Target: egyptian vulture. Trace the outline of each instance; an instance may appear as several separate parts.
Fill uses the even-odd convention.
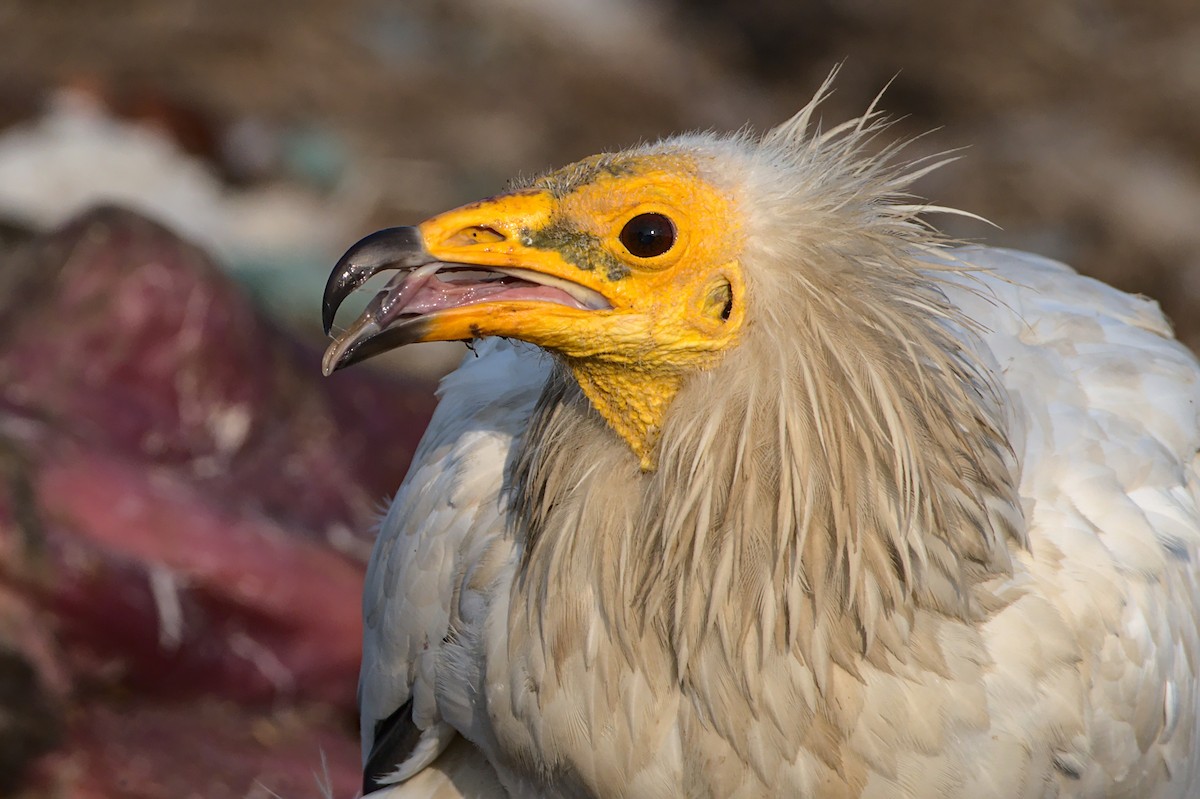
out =
[[[323,309],[327,331],[341,302],[376,272],[400,270],[327,350],[326,373],[411,341],[474,340],[462,366],[442,382],[440,405],[380,531],[366,578],[364,658],[360,686],[365,791],[376,797],[786,797],[869,798],[1200,797],[1198,687],[1200,370],[1152,301],[1122,293],[1050,260],[1009,250],[953,246],[925,225],[908,186],[935,163],[904,163],[893,148],[871,149],[885,122],[875,112],[824,131],[816,115],[820,97],[766,136],[693,134],[587,159],[417,225],[380,231],[352,247],[330,276]]]

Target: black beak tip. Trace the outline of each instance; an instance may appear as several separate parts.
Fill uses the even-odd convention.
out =
[[[363,246],[372,236],[368,236],[348,249],[339,260],[328,277],[324,290],[322,304],[322,326],[326,336],[330,333],[338,308],[351,293],[384,267],[377,265],[362,263]]]
[[[332,328],[336,313],[340,303],[332,301],[327,292],[323,301],[321,314],[323,333],[329,337]]]
[[[377,231],[363,238],[348,249],[338,261],[327,280],[322,300],[322,327],[326,336],[330,333],[337,310],[345,299],[374,275],[388,268],[409,268],[422,265],[432,259],[426,251],[419,229],[412,227],[394,227]]]

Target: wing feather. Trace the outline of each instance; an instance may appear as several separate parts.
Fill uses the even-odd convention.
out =
[[[984,629],[997,667],[989,688],[991,710],[1032,740],[1061,741],[1053,759],[1063,779],[1062,795],[1190,797],[1197,788],[1200,745],[1195,732],[1200,641],[1200,505],[1196,464],[1200,443],[1200,376],[1194,356],[1176,340],[1155,302],[1126,294],[1041,257],[1012,251],[974,248],[958,252],[959,259],[991,270],[974,289],[952,293],[954,301],[986,329],[982,334],[1022,434],[1014,437],[1022,467],[1021,492],[1029,525],[1029,552],[1020,555],[1038,602],[1016,602]],[[1079,688],[1035,704],[1038,714],[1020,720],[1006,692],[1016,684],[1043,691],[1054,682],[1052,651],[1063,651]],[[1020,663],[1019,652],[1034,645],[1041,653],[1037,663]],[[1087,736],[1069,742],[1061,732],[1087,729]],[[1162,768],[1176,768],[1175,782],[1161,783]]]
[[[363,609],[365,626],[359,692],[364,767],[377,787],[405,780],[433,761],[454,739],[456,732],[440,718],[439,701],[469,703],[469,698],[452,695],[466,689],[460,680],[438,680],[442,648],[451,631],[451,606],[470,553],[482,538],[499,536],[503,529],[502,480],[513,441],[522,433],[549,371],[548,357],[530,346],[497,340],[483,341],[440,386],[441,402],[416,453],[410,471],[383,520],[365,580]]]

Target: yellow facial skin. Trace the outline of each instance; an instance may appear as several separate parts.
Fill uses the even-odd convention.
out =
[[[654,468],[654,449],[665,412],[687,373],[709,367],[735,340],[743,323],[745,286],[737,259],[742,245],[730,200],[697,176],[695,165],[685,158],[656,156],[611,162],[593,159],[545,177],[528,189],[477,202],[432,218],[418,226],[430,254],[441,261],[485,266],[521,268],[579,284],[602,295],[612,310],[584,310],[538,301],[491,301],[438,312],[426,317],[428,328],[420,340],[457,340],[489,335],[518,338],[561,354],[595,407],[630,446],[646,471]],[[675,244],[662,254],[642,259],[630,253],[619,239],[628,220],[645,213],[663,214],[675,223]]]

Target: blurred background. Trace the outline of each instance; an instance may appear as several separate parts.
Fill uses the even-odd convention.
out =
[[[397,486],[432,406],[432,381],[462,355],[461,345],[413,347],[327,381],[319,379],[318,299],[332,262],[357,237],[499,191],[509,178],[685,129],[770,128],[803,105],[834,65],[843,65],[823,117],[834,122],[862,112],[881,89],[898,137],[924,133],[912,155],[959,149],[960,160],[921,181],[922,196],[987,217],[996,227],[961,219],[939,220],[953,236],[1048,254],[1120,287],[1158,298],[1190,346],[1200,345],[1200,13],[1195,0],[762,0],[257,0],[0,0],[0,797],[311,797],[323,782],[340,798],[356,795],[358,756],[354,716],[360,579],[377,505]]]

